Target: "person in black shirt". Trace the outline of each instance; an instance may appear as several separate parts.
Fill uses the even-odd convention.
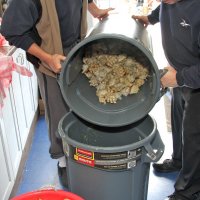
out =
[[[55,77],[61,70],[61,62],[65,60],[68,53],[73,46],[84,37],[85,32],[81,30],[85,30],[87,7],[92,16],[101,20],[102,18],[106,17],[113,8],[103,9],[99,9],[95,3],[91,0],[42,0],[17,0],[12,0],[5,12],[3,16],[1,28],[1,34],[8,40],[10,44],[23,49],[27,52],[28,59],[32,62],[35,68],[39,84],[40,92],[45,105],[45,118],[47,122],[50,141],[50,154],[53,159],[58,159],[58,171],[61,181],[64,186],[67,186],[66,167],[66,161],[63,151],[62,140],[57,135],[58,124],[60,120],[69,110],[68,106],[63,99],[58,83]]]
[[[133,16],[134,19],[142,21],[146,25],[155,23],[159,21],[161,26],[162,41],[164,52],[169,64],[170,65],[166,67],[168,71],[161,79],[163,87],[173,87],[172,116],[173,153],[172,159],[166,159],[162,164],[157,163],[153,164],[154,169],[159,172],[170,172],[180,170],[180,172],[174,185],[175,189],[174,193],[169,196],[169,200],[200,200],[200,122],[200,69],[200,11],[199,13],[200,4],[200,0],[163,0],[158,8],[152,12],[152,14],[148,16]]]

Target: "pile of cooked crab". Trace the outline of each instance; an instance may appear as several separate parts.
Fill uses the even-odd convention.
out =
[[[90,57],[84,57],[83,60],[82,73],[86,75],[89,80],[90,85],[96,87],[96,94],[98,97],[100,103],[115,103],[123,97],[121,96],[127,96],[133,94],[139,93],[140,88],[145,82],[149,74],[148,69],[141,64],[135,60],[135,58],[124,55],[125,54],[117,55],[101,54],[99,55],[94,55]]]

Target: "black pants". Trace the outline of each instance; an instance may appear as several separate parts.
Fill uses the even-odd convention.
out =
[[[61,92],[59,85],[56,79],[56,78],[51,77],[42,73],[37,70],[36,70],[39,86],[41,95],[45,105],[45,119],[47,123],[48,132],[49,136],[50,144],[49,152],[52,158],[56,159],[61,157],[64,156],[63,149],[62,141],[58,133],[58,125],[61,118],[69,112],[69,108],[63,98]]]
[[[51,156],[51,158],[56,159],[60,158],[60,157],[64,156],[63,147],[62,141],[60,137],[59,138],[58,129],[59,121],[60,121],[62,117],[68,113],[70,109],[63,98],[60,87],[57,80],[55,80],[57,79],[42,73],[37,69],[36,70],[38,81],[41,95],[45,105],[45,119],[47,123],[48,132],[49,136],[50,144],[49,152]],[[78,43],[78,39],[76,43],[75,41],[70,47],[64,49],[64,55],[66,56],[72,48],[72,47]]]
[[[175,186],[175,190],[182,195],[187,197],[191,200],[191,195],[196,192],[200,191],[200,89],[195,90],[187,87],[173,89],[172,106],[172,121],[173,153],[172,158],[178,162],[182,161],[182,167],[176,181]]]
[[[183,117],[184,105],[184,101],[181,94],[181,89],[179,88],[173,88],[172,93],[171,112],[171,116],[172,134],[173,148],[173,152],[172,157],[174,161],[179,163],[180,165],[182,161],[182,125]]]

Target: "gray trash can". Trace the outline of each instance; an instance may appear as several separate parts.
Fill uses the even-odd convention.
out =
[[[149,175],[150,162],[155,162],[160,158],[164,151],[164,146],[157,130],[155,121],[148,115],[143,119],[131,125],[115,128],[107,128],[94,125],[83,120],[71,112],[64,117],[60,122],[59,127],[59,132],[62,138],[65,155],[67,156],[68,166],[67,170],[68,174],[68,181],[70,190],[88,200],[146,200],[147,198]]]
[[[139,120],[146,116],[154,106],[156,102],[160,99],[160,73],[156,63],[151,53],[151,41],[145,28],[140,24],[131,19],[123,19],[122,16],[115,16],[100,22],[97,25],[87,38],[86,38],[74,47],[69,53],[66,60],[64,61],[62,70],[60,76],[59,81],[63,97],[72,110],[79,116],[87,121],[101,126],[112,127],[122,126],[130,124]],[[134,58],[149,70],[149,75],[145,83],[137,94],[125,96],[115,104],[106,103],[108,104],[99,103],[95,88],[90,86],[88,79],[82,72],[83,57],[86,55],[92,55],[97,52],[113,55],[117,55],[124,54]]]
[[[88,37],[75,46],[69,53],[65,61],[59,78],[59,82],[64,99],[70,107],[72,111],[62,118],[59,124],[59,132],[62,138],[64,151],[68,161],[68,178],[70,191],[79,195],[88,200],[147,200],[147,195],[150,163],[159,160],[162,155],[164,150],[164,146],[157,130],[156,123],[148,114],[155,104],[161,98],[160,73],[151,53],[151,42],[147,32],[142,25],[131,19],[124,19],[120,16],[115,16],[102,21],[95,27]],[[137,94],[131,95],[124,97],[115,104],[105,104],[99,103],[95,89],[89,85],[88,79],[81,73],[84,55],[93,55],[93,52],[99,52],[114,55],[125,54],[134,58],[149,70],[149,75],[145,83]]]

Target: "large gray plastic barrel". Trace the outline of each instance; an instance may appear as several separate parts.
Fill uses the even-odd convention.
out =
[[[146,116],[154,106],[156,102],[160,99],[160,74],[156,63],[152,55],[151,40],[147,30],[139,23],[130,18],[116,15],[117,16],[111,16],[107,19],[101,21],[96,25],[87,38],[86,38],[74,47],[67,56],[67,58],[63,64],[63,67],[60,76],[59,81],[62,93],[65,100],[72,110],[80,117],[90,122],[101,126],[114,127],[127,125],[135,122]],[[92,56],[96,51],[112,55],[124,54],[134,58],[145,67],[149,69],[149,75],[145,83],[137,94],[125,96],[115,104],[103,104],[98,101],[95,88],[90,86],[88,79],[82,73],[83,57],[88,54]]]
[[[69,53],[65,61],[59,78],[59,82],[64,99],[71,109],[73,111],[63,117],[59,124],[59,132],[62,138],[64,151],[67,158],[67,167],[69,187],[70,191],[78,194],[87,200],[146,200],[147,198],[150,163],[159,160],[164,150],[164,146],[157,130],[156,123],[148,114],[155,104],[160,98],[161,94],[160,87],[160,73],[152,55],[151,41],[145,28],[136,21],[116,15],[99,22],[84,40],[75,46]],[[125,96],[115,104],[103,104],[99,102],[94,88],[90,86],[88,80],[82,73],[83,57],[86,55],[92,55],[97,51],[101,53],[116,55],[124,54],[134,58],[149,70],[149,76],[145,83],[137,94]]]
[[[69,190],[81,196],[87,200],[146,200],[147,198],[150,162],[156,162],[162,155],[164,151],[164,146],[157,130],[155,121],[148,115],[143,119],[131,125],[116,128],[102,127],[89,123],[78,117],[72,112],[63,117],[59,124],[59,132],[63,141],[64,152],[67,158],[67,167]]]

